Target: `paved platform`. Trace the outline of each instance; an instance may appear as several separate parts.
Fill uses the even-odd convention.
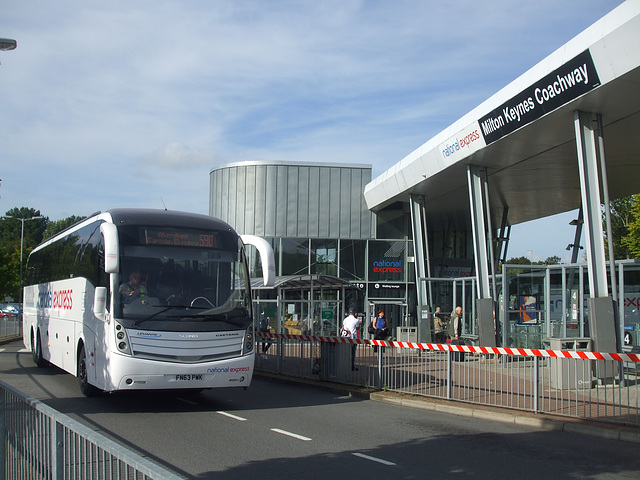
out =
[[[446,413],[461,416],[465,416],[534,427],[543,430],[552,430],[572,432],[604,438],[636,443],[640,443],[640,428],[612,424],[608,424],[575,418],[568,418],[544,414],[539,414],[471,404],[407,395],[391,392],[373,392],[368,395],[371,400]]]

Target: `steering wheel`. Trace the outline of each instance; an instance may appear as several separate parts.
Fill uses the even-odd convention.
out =
[[[194,305],[197,302],[203,301],[207,303],[211,308],[215,308],[215,306],[210,300],[205,297],[201,296],[198,296],[193,299],[190,304],[190,307],[194,307]]]

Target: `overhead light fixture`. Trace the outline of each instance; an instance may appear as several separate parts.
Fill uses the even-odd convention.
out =
[[[2,51],[6,51],[15,49],[17,47],[17,43],[16,40],[3,38],[0,38],[0,50]]]

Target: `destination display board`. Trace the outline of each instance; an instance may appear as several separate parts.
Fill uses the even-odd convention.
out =
[[[186,247],[213,248],[217,248],[218,242],[216,232],[205,232],[189,230],[181,230],[169,228],[164,229],[154,228],[147,228],[145,231],[145,243],[148,245],[160,245]]]

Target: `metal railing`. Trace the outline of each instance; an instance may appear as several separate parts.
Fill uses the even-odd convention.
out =
[[[37,400],[27,396],[0,380],[0,478],[10,480],[114,479],[157,480],[177,480],[183,478],[132,452]]]
[[[258,333],[257,370],[301,378],[332,382],[485,405],[623,424],[640,425],[640,355],[635,353],[609,354],[582,351],[578,341],[571,344],[572,350],[542,350],[481,347],[347,339],[339,337],[325,337]],[[272,343],[265,355],[261,353],[263,343]],[[355,363],[351,360],[355,348]]]
[[[5,317],[0,319],[0,340],[12,338],[19,338],[22,334],[22,323],[21,319],[13,318],[8,319]]]

